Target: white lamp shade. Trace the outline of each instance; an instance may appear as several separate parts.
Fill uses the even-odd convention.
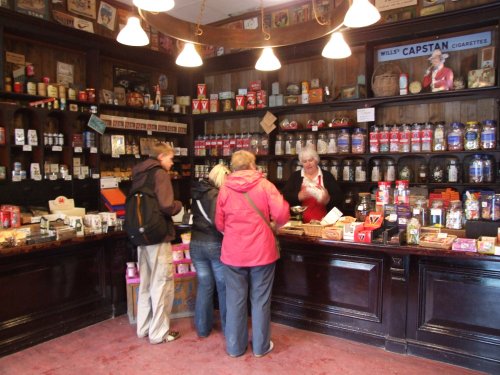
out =
[[[171,10],[175,5],[175,4],[174,0],[133,0],[133,4],[137,7],[144,10],[152,12],[165,12]]]
[[[271,47],[265,47],[262,52],[260,57],[256,63],[255,68],[256,70],[265,71],[270,71],[277,70],[281,68],[281,64],[278,58],[275,56]]]
[[[126,26],[118,33],[117,40],[119,43],[131,46],[144,46],[149,44],[149,39],[146,33],[142,28],[140,24],[140,20],[136,17],[129,17]]]
[[[202,60],[200,56],[196,50],[193,43],[186,42],[183,49],[176,59],[176,64],[180,66],[187,67],[197,67],[203,64]]]
[[[334,32],[331,37],[329,41],[325,46],[322,52],[322,56],[326,58],[335,59],[340,59],[349,57],[351,54],[351,50],[349,46],[345,41],[341,32]]]
[[[353,2],[346,14],[344,20],[344,26],[351,27],[355,28],[368,26],[373,24],[377,22],[381,17],[380,13],[375,6],[371,4],[369,0],[353,0]]]

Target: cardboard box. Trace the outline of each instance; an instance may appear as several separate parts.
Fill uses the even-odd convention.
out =
[[[320,88],[309,89],[309,103],[319,103],[323,102],[323,90],[324,89]]]
[[[169,318],[179,318],[193,316],[194,312],[196,297],[197,281],[196,277],[190,276],[192,277],[176,278],[174,284],[174,298],[172,310]],[[137,307],[139,283],[139,278],[127,278],[127,313],[130,324],[135,324],[137,315]]]

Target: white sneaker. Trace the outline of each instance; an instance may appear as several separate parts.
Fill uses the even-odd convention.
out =
[[[269,348],[265,353],[261,354],[255,354],[254,356],[258,358],[262,357],[266,355],[271,352],[274,348],[274,344],[273,341],[270,340]]]

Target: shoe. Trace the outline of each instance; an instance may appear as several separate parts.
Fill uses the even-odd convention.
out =
[[[245,351],[241,353],[236,355],[230,354],[228,352],[228,355],[232,358],[236,358],[240,357],[246,353],[246,351]]]
[[[270,340],[269,348],[265,353],[261,354],[254,354],[255,357],[259,358],[264,356],[271,352],[274,348],[274,343],[271,341]]]
[[[176,331],[169,331],[167,335],[164,339],[163,342],[171,342],[176,340],[181,337],[180,332]]]

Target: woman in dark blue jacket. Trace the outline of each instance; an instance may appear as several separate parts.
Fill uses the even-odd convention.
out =
[[[195,183],[192,189],[192,207],[193,219],[190,248],[190,254],[197,273],[198,282],[194,320],[197,333],[199,337],[207,337],[213,328],[214,314],[214,286],[216,286],[218,298],[221,324],[223,333],[225,328],[226,308],[226,295],[224,277],[224,265],[220,262],[222,239],[222,235],[215,227],[214,221],[216,204],[219,188],[224,182],[230,171],[226,166],[219,164],[210,171],[208,180],[201,180]]]

